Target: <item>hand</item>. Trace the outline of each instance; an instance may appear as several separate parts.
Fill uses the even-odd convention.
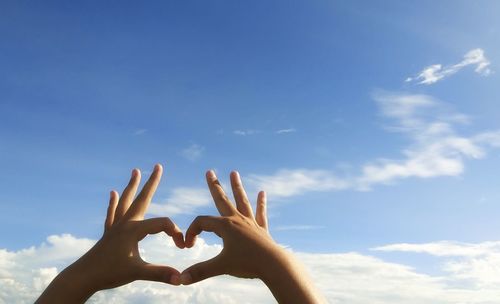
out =
[[[136,280],[151,280],[176,285],[180,283],[179,272],[168,266],[156,265],[145,262],[140,256],[138,248],[138,242],[148,235],[164,232],[171,236],[179,248],[185,248],[182,232],[169,218],[155,218],[144,220],[144,215],[160,181],[162,173],[162,165],[156,165],[153,172],[138,196],[134,199],[141,178],[139,170],[134,169],[130,180],[120,198],[115,190],[111,192],[109,205],[105,222],[105,230],[101,239],[82,257],[63,271],[49,286],[36,303],[82,303],[96,291],[120,286]]]
[[[223,249],[220,254],[209,260],[194,265],[181,272],[181,284],[188,285],[217,275],[226,274],[243,278],[260,278],[269,288],[279,303],[320,303],[324,302],[319,292],[316,291],[306,273],[292,255],[287,252],[274,242],[269,233],[266,209],[266,194],[262,191],[258,194],[256,211],[254,215],[238,173],[233,171],[230,176],[232,190],[236,204],[236,208],[225,194],[214,172],[209,170],[206,175],[208,186],[221,217],[199,216],[192,222],[186,233],[185,243],[188,248],[193,247],[197,235],[204,231],[214,232],[223,239]]]
[[[181,278],[183,284],[190,284],[211,277],[223,274],[227,274],[243,278],[260,278],[264,270],[268,266],[264,261],[281,250],[272,239],[268,231],[266,208],[266,196],[264,192],[259,193],[257,201],[257,207],[255,216],[242,184],[238,173],[233,171],[230,177],[232,188],[236,203],[236,208],[232,203],[223,190],[213,171],[208,171],[206,177],[210,191],[221,217],[205,216],[197,216],[186,232],[186,247],[190,248],[194,245],[196,236],[203,231],[214,232],[223,239],[224,247],[221,253],[210,260],[191,266],[182,273]]]

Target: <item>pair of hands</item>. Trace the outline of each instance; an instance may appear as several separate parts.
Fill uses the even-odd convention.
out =
[[[157,164],[148,180],[136,197],[141,177],[140,170],[134,169],[128,184],[120,196],[115,190],[111,192],[103,236],[88,252],[58,275],[35,303],[83,303],[97,291],[121,286],[136,280],[146,280],[162,282],[174,285],[188,285],[217,275],[226,274],[243,278],[259,278],[268,286],[275,297],[281,303],[319,303],[323,301],[299,265],[292,257],[273,241],[269,233],[266,210],[266,194],[261,191],[258,195],[255,215],[247,197],[238,172],[232,172],[230,176],[232,190],[236,204],[232,203],[223,190],[214,172],[208,170],[206,177],[208,186],[216,206],[221,216],[197,216],[187,230],[184,238],[182,231],[167,217],[144,219],[145,214],[160,181],[163,169],[161,165]],[[139,253],[138,243],[148,235],[163,232],[172,237],[178,248],[189,248],[195,245],[196,237],[203,231],[213,232],[223,239],[223,249],[220,254],[209,260],[194,265],[181,272],[169,266],[152,264],[143,260]]]
[[[271,238],[267,228],[266,197],[264,192],[260,192],[258,196],[256,214],[254,214],[237,172],[231,172],[231,184],[236,203],[236,207],[225,194],[214,172],[209,170],[206,175],[207,183],[216,206],[221,216],[198,216],[189,227],[184,238],[181,229],[167,217],[146,219],[143,218],[160,181],[163,169],[158,163],[137,197],[136,195],[141,178],[140,170],[134,169],[128,184],[120,196],[115,190],[111,192],[103,236],[86,254],[66,269],[52,282],[66,285],[63,291],[83,302],[94,293],[99,290],[117,287],[138,280],[148,280],[162,282],[174,285],[191,284],[207,278],[223,274],[247,278],[261,278],[266,267],[261,260],[281,250]],[[219,255],[209,260],[193,265],[181,273],[172,267],[152,264],[143,260],[139,253],[138,242],[148,235],[163,232],[172,237],[178,248],[189,248],[195,245],[196,237],[203,231],[214,232],[223,239],[224,248]],[[38,301],[42,304],[45,294],[51,290],[50,286]]]
[[[206,175],[208,186],[221,217],[205,216],[198,216],[189,227],[184,238],[180,228],[168,218],[155,218],[144,220],[144,216],[160,181],[163,169],[160,165],[156,165],[150,177],[137,197],[134,199],[141,178],[139,170],[134,169],[129,183],[120,197],[116,191],[111,192],[110,200],[105,223],[105,232],[100,241],[80,260],[94,270],[92,281],[96,290],[117,287],[138,280],[147,280],[163,282],[174,285],[189,284],[214,276],[225,274],[248,278],[260,277],[260,270],[257,261],[253,261],[270,249],[276,247],[267,230],[266,197],[264,192],[259,192],[256,215],[254,215],[238,173],[231,172],[231,183],[236,203],[236,208],[225,194],[213,171],[208,171]],[[178,248],[189,248],[195,245],[196,237],[203,231],[214,232],[224,240],[224,248],[219,255],[210,260],[193,265],[181,273],[171,267],[147,263],[141,258],[138,248],[138,242],[148,235],[164,232],[172,237]]]

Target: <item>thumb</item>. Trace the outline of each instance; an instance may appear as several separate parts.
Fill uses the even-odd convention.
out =
[[[139,270],[137,279],[142,280],[161,282],[174,285],[180,285],[180,275],[179,271],[173,268],[168,266],[158,265],[147,263],[141,265]]]
[[[183,271],[180,277],[181,281],[181,284],[185,285],[189,285],[203,280],[212,277],[224,274],[225,273],[223,267],[222,260],[219,255],[204,262],[201,262],[191,266]]]

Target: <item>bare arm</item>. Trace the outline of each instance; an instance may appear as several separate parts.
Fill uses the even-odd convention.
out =
[[[269,233],[266,209],[266,196],[264,192],[260,192],[257,199],[257,208],[254,214],[237,172],[231,172],[231,183],[236,205],[231,202],[224,192],[213,171],[208,171],[207,176],[207,183],[221,217],[200,216],[195,219],[186,232],[186,247],[192,247],[198,234],[204,231],[214,232],[223,239],[224,247],[219,255],[207,261],[196,264],[183,271],[181,275],[181,283],[187,285],[218,275],[225,274],[243,278],[259,278],[267,285],[279,303],[324,303],[324,300],[295,258],[274,242]]]

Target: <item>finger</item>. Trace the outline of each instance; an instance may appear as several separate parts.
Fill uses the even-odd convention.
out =
[[[115,223],[119,221],[122,218],[129,208],[131,204],[137,190],[141,177],[140,171],[138,169],[134,169],[132,172],[131,178],[128,184],[124,190],[120,198],[115,214]]]
[[[220,214],[224,216],[235,214],[236,210],[226,195],[215,174],[213,170],[209,170],[206,175],[207,183],[212,196],[216,206]]]
[[[222,218],[218,217],[208,216],[197,216],[193,222],[190,225],[186,232],[185,239],[185,244],[187,248],[191,248],[195,242],[196,236],[200,234],[202,231],[213,232],[220,236],[223,234],[222,223]]]
[[[145,237],[150,234],[156,234],[164,231],[167,235],[171,236],[175,243],[177,247],[181,248],[185,248],[185,244],[182,232],[179,227],[168,218],[166,217],[161,217],[159,218],[153,218],[145,220],[138,222],[137,228],[137,239],[140,241]]]
[[[110,198],[108,207],[107,211],[107,215],[105,221],[105,231],[109,230],[112,226],[114,221],[116,208],[117,208],[119,196],[117,192],[113,190],[110,194]]]
[[[208,278],[224,274],[225,272],[223,265],[222,259],[219,254],[218,256],[206,261],[195,264],[183,271],[180,277],[181,284],[185,285],[189,285],[200,281]]]
[[[260,191],[258,195],[257,202],[256,212],[256,216],[255,218],[258,225],[267,230],[268,230],[267,209],[267,197],[265,192],[264,191]]]
[[[136,198],[126,213],[125,218],[128,220],[140,220],[144,218],[144,215],[158,186],[159,182],[160,182],[163,170],[162,166],[160,164],[156,164],[150,177],[143,187],[140,193]]]
[[[231,185],[234,197],[236,202],[237,210],[247,217],[252,217],[253,219],[253,214],[251,206],[246,193],[243,187],[239,173],[237,171],[233,171],[230,175]]]
[[[173,268],[168,266],[158,265],[148,263],[144,263],[146,264],[141,265],[139,269],[137,279],[144,280],[162,282],[173,285],[180,285],[180,272]]]

